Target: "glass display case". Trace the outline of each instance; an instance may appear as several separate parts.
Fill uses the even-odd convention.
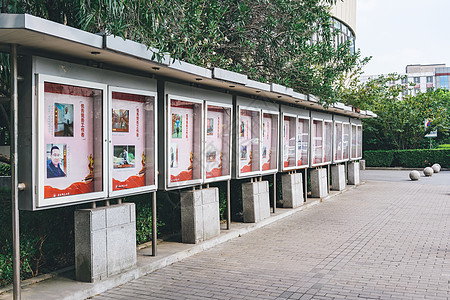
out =
[[[343,160],[349,160],[350,148],[350,124],[348,123],[343,123],[342,128],[343,126],[343,135],[342,139],[343,143]]]
[[[357,157],[357,138],[356,140],[357,131],[356,127],[358,127],[354,124],[351,124],[351,159],[356,159]]]
[[[331,163],[332,157],[332,135],[333,131],[332,122],[330,121],[324,121],[324,158],[323,162],[326,163]]]
[[[298,117],[297,128],[297,166],[309,166],[308,159],[309,137],[309,120],[310,119]]]
[[[231,116],[232,106],[228,105],[206,102],[205,119],[205,128],[204,132],[205,138],[205,152],[204,156],[205,174],[205,182],[210,182],[230,178],[231,174],[231,122],[232,118]]]
[[[296,129],[297,117],[298,116],[284,113],[283,116],[283,147],[282,145],[283,151],[283,170],[288,170],[296,167],[297,154],[296,147],[297,143],[296,136],[297,138]]]
[[[156,93],[113,87],[109,89],[110,107],[109,121],[110,127],[110,171],[111,177],[109,186],[111,195],[124,195],[133,192],[145,191],[156,188],[156,167],[155,156],[156,143],[155,134],[156,118]]]
[[[362,158],[362,126],[358,125],[357,128],[357,158]]]
[[[239,175],[252,175],[252,173],[257,173],[261,171],[260,164],[261,160],[260,151],[261,119],[261,110],[248,107],[239,107],[239,117],[237,127],[238,149],[239,171]]]
[[[323,139],[324,141],[323,134],[323,121],[321,120],[313,119],[312,124],[312,157],[312,163],[313,165],[322,164],[323,162]]]
[[[278,133],[279,115],[278,113],[263,111],[263,118],[262,135],[261,142],[262,146],[261,155],[262,173],[267,173],[271,171],[278,171]]]
[[[38,79],[38,119],[39,125],[37,154],[39,163],[37,181],[38,190],[37,207],[87,200],[103,197],[107,195],[106,178],[106,141],[103,137],[105,132],[105,121],[106,85],[39,74]]]
[[[202,159],[201,161],[202,145],[203,111],[203,101],[195,99],[172,95],[168,95],[167,116],[166,120],[167,132],[167,151],[166,153],[167,187],[176,187],[186,185],[202,183]]]
[[[343,126],[342,122],[336,122],[335,120],[334,127],[334,144],[333,148],[334,156],[334,162],[339,162],[343,161]]]

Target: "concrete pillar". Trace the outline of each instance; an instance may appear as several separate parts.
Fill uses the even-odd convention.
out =
[[[359,161],[360,165],[360,170],[365,170],[366,168],[366,161],[363,159]]]
[[[268,181],[258,181],[256,182],[243,183],[242,188],[243,215],[244,223],[255,223],[260,221],[270,216],[270,202]]]
[[[111,206],[88,209],[82,209],[75,211],[75,259],[76,279],[80,281],[91,282],[95,282],[119,273],[126,269],[136,265],[136,232],[135,209],[134,203],[126,203]]]
[[[345,169],[345,165],[333,165],[331,168],[331,177],[332,185],[331,190],[342,191],[346,186]]]
[[[182,243],[198,243],[202,241],[210,239],[220,234],[219,198],[219,193],[218,188],[208,188],[206,189],[187,191],[181,193],[181,216],[182,238]]]
[[[282,183],[283,207],[286,208],[294,208],[299,206],[303,204],[304,200],[303,195],[303,182],[302,177],[303,177],[301,173],[296,173],[292,174],[282,174]]]
[[[315,169],[311,170],[310,174],[311,180],[311,197],[314,198],[322,198],[328,195],[327,174],[327,169],[325,168],[318,168],[320,169]]]
[[[359,162],[349,162],[348,167],[348,184],[351,185],[359,185],[360,183],[360,167]]]

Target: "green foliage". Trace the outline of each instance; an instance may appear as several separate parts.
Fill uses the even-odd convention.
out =
[[[394,159],[394,153],[392,150],[388,151],[384,151],[380,150],[381,151],[365,151],[363,156],[366,161],[366,165],[369,167],[387,167],[391,166]]]
[[[443,145],[439,145],[438,148],[441,149],[450,149],[450,144],[441,144]]]
[[[10,165],[4,164],[0,164],[0,176],[10,176],[11,174],[11,169]]]
[[[142,43],[153,49],[159,49],[154,52],[154,58],[161,59],[165,53],[169,53],[171,57],[208,68],[217,67],[246,74],[251,79],[263,82],[271,82],[285,85],[305,94],[314,94],[327,104],[336,102],[335,88],[341,72],[348,72],[360,63],[360,53],[350,53],[349,44],[334,45],[335,31],[328,8],[337,0],[295,0],[291,1],[279,0],[193,0],[189,1],[181,0],[141,1],[134,0],[62,1],[36,0],[32,1],[14,0],[3,12],[25,12],[91,32],[117,36]]]
[[[378,151],[364,151],[364,157],[366,161],[366,165],[370,167],[392,167],[419,168],[430,166],[437,162],[444,168],[450,168],[450,149],[415,149],[413,150],[400,150]]]

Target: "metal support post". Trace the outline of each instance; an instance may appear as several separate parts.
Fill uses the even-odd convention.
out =
[[[307,182],[307,172],[308,168],[305,168],[304,171],[304,180],[303,178],[304,182],[304,202],[308,201],[307,200],[308,191],[307,190],[308,185]]]
[[[276,208],[277,192],[277,185],[276,180],[277,182],[276,174],[275,172],[273,179],[273,213],[276,213]]]
[[[157,191],[153,192],[152,205],[152,256],[156,256],[157,254],[157,216],[156,209]]]
[[[330,165],[327,165],[327,192],[329,195],[330,191],[330,179],[331,178],[330,171]]]
[[[12,198],[12,217],[13,239],[13,300],[21,299],[20,265],[20,256],[19,223],[18,192],[18,172],[17,168],[18,162],[18,101],[17,58],[17,45],[12,44],[10,50],[11,86],[11,146],[10,150],[11,164],[11,176]]]
[[[227,182],[227,230],[231,229],[230,228],[231,222],[231,202],[230,198],[231,186],[231,182],[229,179]]]

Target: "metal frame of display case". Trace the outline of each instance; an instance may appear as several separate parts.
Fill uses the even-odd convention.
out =
[[[231,179],[232,169],[232,149],[233,127],[233,104],[226,104],[218,102],[206,100],[204,107],[204,122],[206,122],[207,112],[208,106],[214,106],[219,107],[226,108],[230,110],[229,136],[229,147],[227,147],[229,152],[229,175],[223,175],[218,177],[210,178],[206,178],[206,136],[207,132],[206,124],[204,124],[204,131],[203,129],[205,147],[203,147],[203,163],[204,167],[203,172],[204,183],[208,183],[220,181],[226,181]]]
[[[349,153],[350,159],[348,160],[352,161],[362,159],[362,150],[360,153],[361,155],[358,155],[358,148],[362,148],[362,124],[361,120],[352,118],[350,118],[350,155]],[[355,148],[356,155],[352,155],[353,151],[352,146],[353,148],[353,128],[355,128],[355,137],[356,139],[355,144],[356,150]],[[361,131],[360,138],[360,143],[358,146],[358,128],[360,128],[360,133]]]
[[[296,114],[290,113],[285,113],[283,112],[282,114],[280,130],[279,131],[283,133],[280,137],[281,143],[280,152],[280,161],[281,171],[288,171],[298,169],[300,168],[297,166],[298,156],[297,150],[298,146],[298,138],[297,140],[298,134],[297,130],[298,128],[298,117]],[[294,160],[294,166],[290,166],[286,167],[284,165],[284,150],[285,145],[284,140],[284,117],[293,118],[295,124],[294,129],[294,151],[295,155]]]
[[[306,163],[296,167],[297,169],[301,169],[308,168],[310,162],[309,157],[311,150],[310,138],[311,134],[311,120],[309,117],[299,116],[297,118],[297,122],[299,122],[299,120],[307,120],[308,128],[307,135],[308,133],[307,141],[308,145],[307,146],[307,154]],[[299,155],[301,155],[301,154],[297,153],[297,161],[298,163]],[[298,139],[298,135],[299,133],[297,131],[297,143],[299,142]],[[296,149],[298,153],[298,146],[296,146],[297,149]],[[298,126],[297,124],[297,128],[298,130]],[[302,148],[303,150],[303,146],[302,144]]]
[[[36,203],[36,207],[45,207],[54,206],[62,204],[75,203],[107,197],[108,190],[107,146],[107,141],[104,137],[107,131],[107,125],[106,127],[107,118],[103,118],[102,123],[102,136],[100,136],[102,148],[102,191],[49,198],[44,198],[44,193],[45,163],[44,124],[45,120],[44,115],[44,83],[49,82],[57,84],[75,86],[85,88],[97,89],[102,91],[102,114],[106,116],[107,102],[107,85],[105,84],[81,80],[50,75],[39,73],[36,78],[37,88],[37,105],[36,117],[38,129],[36,139],[37,139],[36,146],[36,184],[37,190]],[[93,141],[96,138],[92,137]]]
[[[317,167],[321,166],[330,165],[332,161],[332,155],[333,133],[333,126],[331,126],[331,136],[330,147],[331,153],[330,160],[325,162],[325,136],[326,133],[325,128],[325,123],[332,123],[332,116],[328,114],[312,111],[311,111],[310,134],[310,167]],[[315,121],[322,122],[322,158],[320,163],[314,163],[314,145],[313,126]]]
[[[119,191],[113,191],[112,180],[112,174],[113,166],[114,165],[110,164],[109,171],[109,178],[108,182],[109,194],[112,198],[113,197],[136,194],[138,193],[154,191],[157,189],[158,183],[158,159],[157,161],[158,154],[158,150],[157,143],[158,139],[157,126],[158,122],[157,115],[157,105],[158,99],[157,94],[158,93],[144,90],[125,88],[113,86],[109,86],[108,91],[108,115],[109,147],[109,156],[112,160],[113,155],[112,153],[113,149],[112,144],[112,128],[109,127],[112,126],[112,93],[117,92],[147,96],[154,97],[153,110],[153,131],[154,137],[153,148],[154,153],[153,157],[147,159],[152,159],[154,164],[154,170],[153,174],[154,178],[154,184],[146,186],[139,187],[127,189]]]
[[[203,151],[203,147],[202,143],[203,135],[203,128],[199,128],[200,136],[200,146],[199,156],[200,179],[195,179],[182,181],[171,183],[170,180],[171,173],[170,172],[170,162],[168,149],[170,149],[170,144],[171,134],[170,130],[171,122],[171,106],[170,101],[174,99],[195,104],[201,105],[200,111],[201,115],[200,126],[203,127],[204,123],[204,100],[176,95],[174,94],[166,94],[166,100],[165,98],[166,108],[166,116],[165,125],[167,130],[165,144],[166,148],[165,157],[166,179],[165,177],[167,189],[179,188],[189,186],[203,184],[203,157],[202,159]],[[195,146],[195,141],[193,141],[193,145]]]
[[[262,145],[263,143],[261,141],[262,137],[262,133],[261,134],[260,132],[261,156],[260,154],[261,160],[260,158],[261,163],[260,164],[261,174],[264,175],[273,174],[278,172],[279,167],[279,163],[278,158],[280,155],[279,153],[280,149],[279,136],[278,136],[273,140],[275,140],[277,153],[276,154],[275,161],[276,167],[272,169],[266,170],[262,170],[263,165],[262,162]],[[278,116],[277,117],[277,135],[281,134],[280,133],[280,113],[277,111],[275,111],[263,109],[261,115],[261,122],[263,122],[264,118],[264,114],[269,114]],[[262,125],[261,127],[261,132],[262,132]]]
[[[337,115],[333,115],[333,130],[334,134],[333,143],[333,162],[334,164],[338,163],[342,163],[348,161],[349,159],[350,158],[345,159],[344,156],[344,126],[346,125],[350,125],[348,117],[341,116]],[[341,155],[338,159],[336,156],[337,148],[337,141],[336,126],[338,123],[341,127],[341,137],[340,141],[342,149],[341,151]],[[347,147],[348,149],[348,153],[350,153],[350,148],[348,143]],[[348,142],[349,144],[350,142],[350,137]]]

